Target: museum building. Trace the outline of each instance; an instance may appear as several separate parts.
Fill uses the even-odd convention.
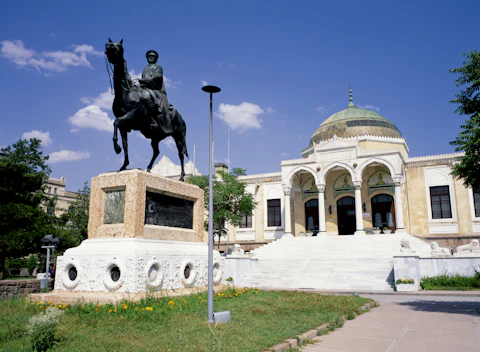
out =
[[[300,152],[303,158],[281,161],[281,172],[243,176],[239,178],[248,185],[247,190],[253,194],[258,205],[252,216],[245,216],[239,228],[230,228],[228,241],[232,243],[253,242],[266,242],[287,236],[362,235],[377,233],[405,233],[455,245],[480,237],[480,188],[465,188],[461,180],[456,180],[451,174],[451,165],[461,153],[410,158],[407,142],[394,124],[376,112],[356,107],[350,90],[350,102],[347,108],[330,116],[314,131],[307,147]]]

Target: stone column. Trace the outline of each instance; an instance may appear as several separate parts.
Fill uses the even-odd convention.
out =
[[[361,195],[361,189],[362,183],[357,181],[355,183],[354,181],[355,193],[355,208],[356,226],[356,230],[354,234],[357,235],[366,235],[366,233],[363,228],[362,202]]]
[[[401,183],[399,182],[394,181],[395,198],[394,202],[395,206],[395,212],[396,228],[395,233],[399,234],[403,233],[407,233],[406,232],[404,228],[403,209],[403,204],[401,196],[401,191],[400,187]]]
[[[317,236],[320,235],[326,235],[326,229],[325,208],[325,196],[324,198],[325,192],[325,185],[321,184],[317,185],[318,192],[318,201],[319,223],[319,232]]]
[[[283,187],[284,195],[284,234],[281,238],[292,238],[294,237],[292,233],[291,224],[291,208],[290,199],[291,191],[291,187],[285,186]]]

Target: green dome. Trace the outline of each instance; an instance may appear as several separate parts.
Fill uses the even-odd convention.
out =
[[[315,142],[331,139],[334,135],[344,138],[356,136],[366,135],[402,138],[401,133],[395,125],[379,114],[373,111],[359,108],[357,108],[350,97],[350,103],[347,109],[337,112],[325,120],[314,132],[310,140],[310,146]]]

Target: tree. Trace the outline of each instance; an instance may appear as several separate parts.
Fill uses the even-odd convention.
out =
[[[460,161],[452,166],[452,173],[456,178],[463,179],[463,182],[466,187],[480,185],[480,53],[477,51],[472,51],[463,54],[466,58],[462,67],[451,69],[450,72],[460,74],[460,76],[456,81],[456,87],[465,86],[467,87],[459,92],[451,102],[459,105],[455,112],[470,117],[460,126],[462,130],[454,141],[449,143],[456,147],[456,151],[464,152],[466,154],[458,159]]]
[[[234,168],[232,172],[228,173],[220,170],[213,181],[213,210],[214,236],[218,237],[218,245],[219,247],[221,237],[226,235],[225,224],[228,222],[235,227],[239,226],[243,215],[251,215],[257,204],[252,194],[246,191],[246,184],[239,181],[238,176],[245,175],[245,170],[238,168]],[[188,178],[186,182],[198,186],[205,191],[204,199],[206,212],[208,212],[209,202],[209,177],[205,175],[199,176],[192,176]],[[205,222],[205,230],[208,230],[208,218]]]
[[[88,223],[89,211],[90,189],[87,182],[85,182],[83,188],[77,192],[77,199],[69,205],[68,210],[60,216],[59,223],[59,230],[58,235],[60,238],[60,242],[58,247],[59,251],[80,245],[80,243],[88,237]]]
[[[51,231],[53,224],[53,218],[44,211],[41,206],[46,206],[50,200],[44,195],[45,184],[50,173],[50,169],[46,163],[48,156],[43,156],[39,139],[21,140],[10,146],[0,149],[0,273],[4,271],[6,257],[17,257],[26,255],[30,253],[37,252],[40,246],[40,240],[43,236]]]

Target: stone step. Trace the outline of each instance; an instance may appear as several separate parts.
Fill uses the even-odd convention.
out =
[[[257,259],[257,264],[253,270],[245,276],[244,281],[247,286],[269,288],[297,288],[340,289],[393,290],[393,255],[400,255],[400,240],[405,238],[409,240],[412,249],[419,255],[429,255],[431,249],[427,243],[408,235],[394,235],[380,236],[324,236],[281,239],[252,251],[253,256]]]

